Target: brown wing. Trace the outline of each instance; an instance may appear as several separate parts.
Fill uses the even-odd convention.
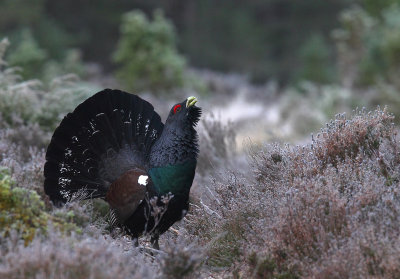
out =
[[[148,183],[150,183],[150,178],[146,172],[146,171],[137,168],[129,170],[122,175],[116,180],[112,183],[106,195],[106,200],[109,204],[111,208],[113,208],[115,212],[119,222],[123,223],[128,217],[130,217],[145,197],[146,192]]]

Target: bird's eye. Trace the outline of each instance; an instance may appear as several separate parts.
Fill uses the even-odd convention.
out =
[[[181,106],[182,105],[179,104],[175,105],[173,109],[174,113],[175,114],[181,110]]]

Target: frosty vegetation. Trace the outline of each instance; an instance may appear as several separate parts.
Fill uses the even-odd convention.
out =
[[[149,247],[147,238],[140,239],[140,245],[137,249],[124,232],[114,226],[106,204],[100,201],[82,201],[78,195],[62,209],[54,209],[43,191],[43,169],[45,149],[52,132],[63,116],[91,93],[78,89],[69,76],[58,78],[49,83],[21,80],[17,69],[8,67],[3,57],[8,42],[2,41],[0,47],[0,278],[208,278],[364,278],[398,278],[400,263],[400,189],[400,147],[393,115],[384,109],[354,111],[351,115],[339,114],[315,135],[303,146],[247,143],[245,159],[235,150],[237,126],[220,122],[217,117],[207,116],[199,126],[201,149],[197,173],[191,197],[191,208],[186,218],[161,237],[161,251],[154,251]]]

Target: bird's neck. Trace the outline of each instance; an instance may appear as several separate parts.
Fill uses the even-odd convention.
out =
[[[184,130],[180,129],[176,129],[173,127],[165,126],[163,132],[159,138],[152,147],[149,160],[150,168],[159,167],[164,167],[172,165],[180,165],[188,161],[192,160],[196,160],[199,149],[198,144],[198,137],[196,132],[193,127],[189,127]]]

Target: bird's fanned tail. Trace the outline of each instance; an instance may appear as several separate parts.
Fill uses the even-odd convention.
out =
[[[44,189],[46,193],[55,204],[66,202],[72,194],[81,190],[86,190],[89,198],[101,197],[105,196],[111,183],[128,170],[137,167],[146,168],[148,164],[148,158],[151,147],[162,132],[163,126],[160,117],[155,111],[151,104],[135,95],[116,90],[106,89],[96,94],[81,104],[71,113],[66,116],[54,133],[46,154],[46,161],[44,173],[45,177]]]

